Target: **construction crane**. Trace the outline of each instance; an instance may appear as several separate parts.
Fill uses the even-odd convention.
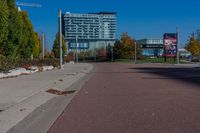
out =
[[[16,3],[17,6],[22,6],[35,7],[42,7],[42,5],[38,4],[31,3],[17,2]]]
[[[38,8],[42,7],[42,5],[33,3],[29,3],[21,2],[16,2],[17,7],[18,5],[18,10],[21,11],[20,6],[33,7]]]

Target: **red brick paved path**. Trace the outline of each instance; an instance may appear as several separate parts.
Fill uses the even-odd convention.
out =
[[[200,133],[200,85],[190,82],[186,82],[186,78],[181,79],[180,77],[176,79],[173,75],[170,77],[166,77],[166,75],[150,73],[137,69],[130,69],[135,67],[139,68],[144,67],[150,68],[155,66],[151,65],[118,64],[117,64],[96,64],[97,69],[95,74],[93,76],[84,86],[63,113],[54,124],[49,131],[49,133]],[[171,72],[171,68],[167,71]],[[174,72],[176,75],[177,71]]]

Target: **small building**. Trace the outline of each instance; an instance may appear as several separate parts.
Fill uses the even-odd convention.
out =
[[[182,48],[183,49],[179,49],[179,56],[182,58],[190,58],[192,56],[191,52],[187,51],[186,49]]]
[[[150,39],[142,39],[137,41],[137,43],[141,46],[142,50],[142,54],[143,56],[152,57],[156,57],[163,56],[164,50],[163,39],[152,39],[148,38]]]

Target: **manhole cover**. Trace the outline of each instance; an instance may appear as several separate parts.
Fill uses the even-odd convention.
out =
[[[62,91],[54,89],[50,89],[46,91],[46,92],[57,95],[64,95],[71,94],[75,92],[76,92],[76,90],[64,91]]]

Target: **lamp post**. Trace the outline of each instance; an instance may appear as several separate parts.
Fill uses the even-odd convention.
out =
[[[59,49],[60,53],[60,68],[62,68],[62,18],[61,11],[60,9],[58,14],[59,22],[59,48],[60,50]]]
[[[45,36],[44,38],[44,33],[42,33],[42,60],[44,60],[44,47],[45,43],[44,40]]]
[[[135,40],[135,53],[134,51],[135,57],[134,55],[135,59],[136,60],[134,60],[136,65],[137,61],[137,44]]]
[[[78,34],[76,37],[76,63],[78,63],[78,46],[79,48],[78,43]]]
[[[178,61],[175,63],[179,64],[180,63],[179,60],[179,27],[177,27],[177,52],[176,59],[177,57],[176,61]]]
[[[113,49],[114,46],[111,46],[111,54],[112,58],[111,56],[112,60],[113,63],[114,60],[114,58],[113,55],[114,57],[113,52],[114,52]]]

